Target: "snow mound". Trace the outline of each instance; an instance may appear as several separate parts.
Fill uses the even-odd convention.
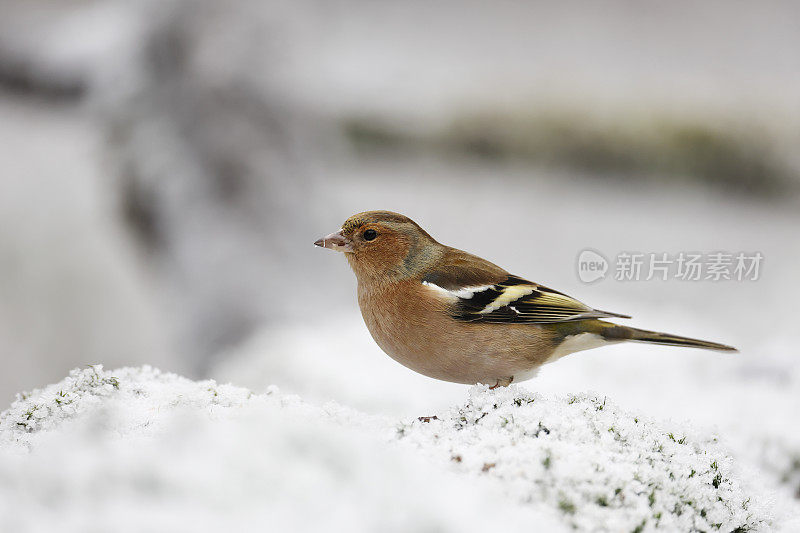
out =
[[[485,387],[472,387],[467,403],[429,419],[402,420],[371,416],[331,403],[318,407],[272,388],[262,395],[212,381],[193,381],[147,367],[107,371],[96,367],[74,371],[64,381],[19,397],[0,419],[0,531],[154,531],[210,531],[260,528],[297,531],[445,531],[528,530],[534,525],[541,531],[759,530],[770,526],[770,508],[713,437],[647,420],[590,395],[549,398],[514,387],[492,391]]]
[[[737,475],[735,466],[715,437],[697,434],[689,428],[671,427],[623,410],[606,400],[585,394],[552,399],[513,386],[492,391],[485,387],[473,387],[467,404],[431,419],[423,419],[399,427],[398,438],[415,445],[443,461],[449,460],[462,472],[498,478],[508,493],[520,502],[560,511],[565,522],[578,530],[639,531],[661,528],[672,531],[744,531],[761,528],[769,523],[767,508],[753,497],[755,491]]]
[[[543,523],[548,531],[562,531],[564,526],[514,504],[490,486],[464,486],[456,474],[439,468],[409,449],[388,445],[393,431],[391,422],[334,405],[315,406],[273,390],[255,396],[245,389],[208,381],[195,382],[146,367],[107,371],[96,367],[74,371],[64,381],[21,396],[0,418],[0,531],[123,532],[161,531],[182,532],[256,531],[441,532],[486,531],[499,524],[517,531],[532,523]]]

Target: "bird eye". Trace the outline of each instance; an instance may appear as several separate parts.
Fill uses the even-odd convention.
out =
[[[363,236],[365,240],[370,241],[374,240],[377,236],[377,232],[373,229],[369,229],[364,232]]]

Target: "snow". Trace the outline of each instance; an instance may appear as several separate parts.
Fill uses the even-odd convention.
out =
[[[534,394],[516,386],[494,390],[479,385],[468,389],[468,398],[425,418],[369,415],[335,403],[315,404],[271,387],[261,394],[213,381],[193,381],[147,367],[106,370],[98,366],[74,371],[60,382],[21,396],[0,417],[0,531],[217,531],[223,529],[390,531],[473,531],[494,529],[560,531],[735,530],[762,530],[776,526],[772,499],[758,479],[727,453],[721,437],[685,426],[662,422],[616,406],[612,400],[591,394],[565,395]]]
[[[366,416],[336,405],[315,406],[274,390],[256,396],[245,389],[207,381],[195,382],[146,367],[120,369],[109,372],[98,367],[73,371],[68,378],[16,401],[0,419],[0,531],[209,531],[262,529],[284,531],[475,531],[491,527],[497,516],[516,529],[534,521],[548,523],[530,510],[514,506],[490,490],[463,486],[456,475],[435,467],[402,447],[389,445],[395,430],[388,420]]]
[[[485,472],[501,481],[510,495],[543,511],[558,510],[569,525],[579,530],[633,531],[638,527],[661,527],[667,530],[727,531],[756,528],[769,523],[769,511],[758,491],[735,474],[736,467],[719,445],[717,437],[698,433],[681,426],[660,424],[641,415],[624,411],[606,399],[587,394],[550,398],[513,386],[493,392],[484,387],[474,387],[465,406],[452,409],[441,419],[415,425],[406,437],[425,450],[432,450],[443,459],[453,459],[462,471],[474,473]]]

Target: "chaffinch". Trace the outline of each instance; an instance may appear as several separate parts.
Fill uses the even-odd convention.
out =
[[[594,309],[562,293],[510,274],[498,266],[472,254],[440,244],[412,220],[400,214],[386,211],[372,211],[357,214],[347,219],[340,230],[316,241],[315,245],[344,253],[357,278],[359,307],[368,329],[381,349],[401,364],[424,375],[441,380],[469,384],[481,383],[502,386],[534,377],[540,366],[571,353],[623,341],[634,341],[726,351],[737,351],[731,346],[669,334],[643,330],[607,322],[603,318],[631,318],[625,315]]]

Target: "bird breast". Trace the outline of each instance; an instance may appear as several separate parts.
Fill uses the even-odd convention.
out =
[[[424,375],[438,379],[462,383],[490,383],[519,374],[527,375],[546,360],[554,348],[547,333],[536,325],[504,324],[481,324],[459,321],[452,317],[453,295],[448,295],[415,281],[406,281],[379,288],[359,284],[358,297],[363,318],[373,338],[382,350],[401,364]]]

